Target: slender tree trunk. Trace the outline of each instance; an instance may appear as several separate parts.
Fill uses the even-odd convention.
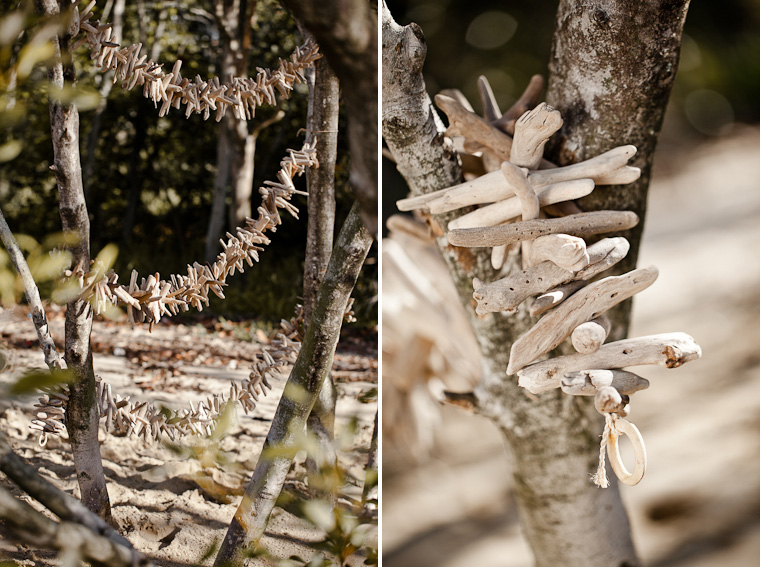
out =
[[[348,120],[348,135],[351,159],[350,172],[350,184],[361,207],[362,216],[372,235],[377,235],[377,212],[378,208],[377,185],[378,149],[377,114],[378,110],[377,99],[378,78],[377,59],[377,12],[372,3],[365,0],[334,0],[319,2],[308,0],[284,0],[284,4],[292,10],[298,20],[313,34],[343,87],[345,109]]]
[[[328,265],[332,249],[335,220],[335,168],[336,164],[339,108],[339,81],[324,58],[316,62],[313,70],[309,75],[309,109],[307,123],[308,136],[312,139],[316,138],[316,150],[320,168],[307,170],[308,204],[308,219],[303,294],[305,323],[308,327],[312,314],[318,289]],[[320,466],[334,469],[337,464],[337,455],[333,445],[337,392],[331,373],[328,373],[317,400],[307,421],[307,429],[319,440],[321,464],[309,458],[306,465],[310,472],[310,488],[313,497],[319,497],[334,502],[335,492],[327,492],[316,487]]]
[[[639,564],[631,541],[629,523],[615,484],[607,490],[597,489],[588,479],[596,464],[601,421],[589,404],[554,391],[533,399],[524,395],[514,378],[505,375],[511,344],[534,323],[524,308],[506,318],[497,313],[478,318],[472,309],[472,278],[495,279],[486,250],[454,248],[446,243],[444,227],[452,215],[433,216],[430,221],[468,313],[482,352],[482,376],[476,391],[477,411],[493,420],[507,439],[514,461],[515,490],[525,532],[539,567],[566,565],[590,567],[634,566]],[[615,145],[633,143],[639,145],[638,164],[646,167],[644,177],[632,188],[600,189],[581,206],[589,208],[628,208],[642,214],[653,150],[675,70],[685,8],[684,2],[633,4],[612,0],[579,3],[561,0],[552,63],[552,77],[548,100],[561,111],[566,122],[554,154],[562,163],[590,157]],[[384,6],[383,21],[383,131],[386,140],[413,194],[430,193],[461,181],[452,150],[443,144],[442,128],[425,90],[421,74],[426,49],[421,31],[416,25],[398,27]],[[627,312],[615,319],[618,339],[627,329]],[[505,270],[520,270],[515,257]],[[641,232],[627,235],[636,240]],[[631,269],[631,262],[619,269]]]
[[[232,521],[215,562],[217,566],[242,564],[245,550],[258,542],[264,531],[295,454],[301,448],[307,419],[315,403],[323,383],[331,367],[346,307],[362,266],[373,240],[360,219],[359,207],[355,203],[341,230],[326,273],[318,294],[311,322],[308,328],[299,354],[279,404],[258,463],[242,501]]]
[[[217,143],[217,171],[214,184],[214,196],[206,235],[205,250],[205,257],[207,261],[212,261],[216,256],[220,246],[219,241],[224,225],[225,212],[228,182],[230,171],[230,163],[231,159],[229,137],[230,139],[228,115],[224,116],[219,126],[219,137]]]
[[[101,459],[98,437],[99,416],[95,396],[95,381],[90,344],[93,311],[88,303],[82,300],[74,300],[67,305],[65,325],[65,360],[69,369],[75,373],[76,380],[70,387],[69,400],[66,413],[66,422],[82,501],[90,510],[112,523],[110,506]],[[76,106],[63,104],[53,99],[50,103],[51,130],[54,153],[54,163],[51,167],[55,174],[58,188],[60,212],[63,230],[78,235],[78,244],[72,247],[73,262],[88,267],[90,259],[90,224],[84,197],[79,150],[79,115]],[[51,89],[62,89],[65,82],[73,86],[75,82],[75,73],[68,49],[68,38],[60,37],[58,41],[57,61],[48,71]],[[48,15],[60,13],[57,0],[37,0],[38,11]]]

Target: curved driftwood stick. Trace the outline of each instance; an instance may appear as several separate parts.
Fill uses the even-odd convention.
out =
[[[497,121],[502,115],[492,89],[488,80],[484,75],[478,77],[477,83],[482,105],[484,119],[490,123]]]
[[[564,234],[554,234],[539,237],[532,242],[530,262],[533,265],[548,260],[567,270],[576,272],[587,266],[590,261],[585,241],[581,238]]]
[[[586,281],[582,280],[574,280],[556,287],[535,298],[529,309],[529,313],[531,317],[536,317],[544,313],[557,305],[566,299],[571,295],[586,285]]]
[[[600,316],[580,325],[573,330],[571,334],[571,340],[573,345],[577,352],[584,353],[589,353],[594,352],[599,349],[606,339],[610,331],[611,325],[608,319],[604,316]]]
[[[152,560],[137,552],[132,548],[92,532],[84,526],[70,522],[55,522],[34,509],[28,504],[14,498],[8,490],[0,486],[0,517],[8,529],[25,542],[35,546],[63,551],[65,555],[77,557],[98,566],[119,567],[148,567],[153,565]]]
[[[541,163],[544,147],[549,138],[562,127],[563,122],[560,112],[545,103],[541,103],[532,110],[526,112],[516,121],[514,136],[509,161],[516,165],[530,169],[536,169]]]
[[[610,386],[602,386],[596,393],[594,397],[594,405],[596,410],[603,415],[606,413],[615,413],[624,418],[627,414],[626,408],[628,401],[620,394],[618,390]]]
[[[511,375],[556,347],[569,336],[576,327],[585,322],[591,320],[620,302],[642,291],[654,283],[658,275],[657,267],[651,266],[632,271],[620,276],[612,276],[588,285],[546,315],[526,333],[513,343],[511,350],[507,373]]]
[[[602,179],[608,178],[618,170],[626,167],[629,160],[637,151],[636,147],[631,145],[617,147],[588,160],[567,166],[531,172],[529,178],[533,186],[538,186],[570,180],[583,178]],[[631,168],[631,170],[638,170],[638,168]]]
[[[514,135],[516,120],[527,111],[537,105],[539,101],[544,88],[545,82],[541,75],[536,74],[532,76],[525,90],[518,100],[497,120],[492,123],[497,128],[510,135]]]
[[[607,386],[613,387],[622,395],[629,395],[649,387],[649,381],[631,372],[622,370],[583,370],[566,373],[561,379],[560,386],[563,392],[570,395],[587,396],[594,396],[600,388]]]
[[[562,233],[582,237],[609,232],[616,232],[632,228],[638,224],[639,218],[636,214],[630,211],[596,211],[582,213],[554,219],[537,219],[505,225],[451,230],[447,236],[449,243],[455,246],[472,247],[491,247],[524,240],[534,240],[540,236],[551,234]]]
[[[508,254],[507,245],[501,245],[492,248],[491,253],[491,264],[494,270],[499,270],[502,268]]]
[[[473,297],[477,302],[476,312],[480,315],[497,311],[511,311],[531,295],[535,295],[576,279],[586,280],[605,270],[625,256],[629,248],[628,242],[621,236],[600,241],[587,248],[590,260],[590,264],[577,273],[558,267],[554,262],[546,261],[496,281],[484,284],[476,278],[473,282],[474,290]]]
[[[627,339],[606,344],[594,353],[586,354],[578,353],[554,358],[546,361],[535,363],[518,371],[519,384],[532,393],[537,394],[559,387],[563,376],[570,372],[591,368],[600,369],[610,369],[641,365],[656,364],[669,368],[674,368],[701,357],[701,349],[692,337],[682,332],[675,332]]]
[[[540,204],[538,196],[527,180],[527,176],[524,170],[517,166],[508,162],[503,162],[500,169],[507,183],[514,188],[516,196],[519,201],[523,221],[535,219],[539,217],[540,211]],[[530,241],[522,241],[522,258],[523,268],[529,267],[530,263]]]
[[[444,95],[439,94],[434,97],[436,105],[447,115],[449,122],[449,127],[446,131],[447,136],[463,135],[468,141],[473,141],[487,147],[496,154],[500,161],[508,161],[512,145],[512,138],[490,124],[474,113],[469,111],[461,104],[454,99]]]
[[[452,220],[448,225],[449,230],[486,227],[499,225],[518,217],[522,211],[522,203],[519,197],[515,196],[477,209]],[[581,198],[591,193],[595,187],[592,179],[580,179],[532,189],[537,196],[539,208],[555,203]]]

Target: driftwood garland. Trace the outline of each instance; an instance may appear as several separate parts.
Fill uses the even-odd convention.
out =
[[[160,103],[159,115],[164,117],[172,107],[178,109],[184,104],[186,117],[193,113],[203,113],[204,120],[208,119],[212,110],[216,112],[216,121],[220,121],[230,107],[238,120],[251,120],[255,115],[255,109],[263,104],[277,105],[277,95],[287,99],[295,84],[307,82],[304,73],[321,55],[315,42],[311,39],[294,51],[287,60],[280,59],[278,67],[275,71],[259,68],[255,78],[235,77],[229,82],[222,84],[217,77],[205,80],[198,75],[194,79],[182,78],[181,71],[182,62],[178,60],[173,65],[171,72],[165,73],[162,65],[141,54],[142,44],[134,44],[123,47],[111,36],[113,25],[92,19],[96,1],[92,0],[80,13],[80,1],[74,5],[72,18],[68,31],[72,38],[72,51],[87,43],[95,67],[102,72],[114,69],[114,83],[120,80],[122,88],[130,90],[136,86],[143,86],[143,96],[152,100],[157,109]]]
[[[511,119],[513,139],[497,124],[499,111],[489,85],[483,78],[478,81],[486,119],[476,116],[465,102],[442,96],[435,97],[437,105],[450,117],[448,134],[465,137],[460,147],[481,152],[486,173],[465,183],[430,194],[398,201],[401,210],[426,209],[435,214],[475,205],[482,206],[449,222],[447,240],[454,246],[493,248],[492,261],[495,269],[500,269],[506,246],[522,242],[524,270],[492,282],[473,281],[476,314],[483,316],[493,312],[514,312],[521,303],[535,295],[529,315],[542,318],[512,345],[506,374],[517,374],[519,384],[535,395],[558,387],[568,395],[594,396],[596,410],[605,416],[605,428],[600,449],[599,466],[592,480],[602,488],[608,485],[605,469],[606,454],[619,480],[628,484],[638,484],[646,469],[646,456],[642,436],[636,427],[625,419],[630,395],[650,385],[645,379],[622,368],[655,363],[672,368],[702,356],[694,339],[682,332],[627,339],[604,345],[611,328],[603,313],[618,303],[651,286],[659,271],[652,266],[587,284],[590,279],[620,261],[628,252],[631,244],[623,237],[605,238],[587,247],[584,237],[630,229],[640,221],[635,213],[628,211],[581,212],[573,200],[593,191],[596,186],[631,183],[640,177],[640,170],[627,164],[637,151],[634,146],[624,145],[577,164],[559,168],[543,160],[543,148],[550,136],[563,125],[559,113],[542,103]],[[620,459],[617,438],[627,434],[634,446],[636,468],[630,473]],[[570,336],[577,353],[536,362]],[[549,211],[560,218],[541,218]],[[502,162],[495,168],[492,163],[495,157]]]

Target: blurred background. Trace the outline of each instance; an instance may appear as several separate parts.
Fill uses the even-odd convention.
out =
[[[658,282],[635,299],[631,336],[674,331],[688,332],[703,348],[703,359],[672,371],[650,366],[638,370],[652,385],[634,397],[630,418],[642,431],[649,457],[647,475],[639,486],[621,488],[633,526],[633,536],[644,564],[661,567],[742,567],[756,564],[760,549],[760,299],[760,127],[760,1],[734,0],[720,3],[692,2],[687,18],[679,70],[656,156],[639,265],[655,264],[661,270]],[[435,401],[442,389],[469,391],[478,379],[478,353],[456,294],[434,249],[408,230],[396,230],[383,246],[383,544],[385,565],[392,567],[417,565],[531,567],[532,555],[522,537],[511,485],[510,457],[498,432],[489,422]],[[403,2],[387,1],[398,24],[418,23],[429,47],[424,71],[430,96],[445,88],[459,88],[480,111],[476,82],[480,74],[488,77],[501,108],[508,108],[521,93],[533,73],[546,76],[557,2],[488,1],[475,3],[456,0]],[[383,159],[383,215],[396,214],[395,201],[408,192],[390,160]]]
[[[238,225],[230,211],[232,180],[219,156],[229,154],[229,140],[221,141],[223,124],[196,116],[186,119],[182,111],[173,109],[163,118],[138,86],[129,91],[111,83],[112,74],[99,73],[90,62],[86,47],[76,50],[77,102],[80,109],[80,143],[84,184],[91,220],[92,248],[95,253],[111,242],[120,246],[114,270],[123,275],[136,268],[141,274],[184,272],[188,263],[213,259],[222,248],[215,246],[217,239]],[[114,23],[122,44],[143,43],[143,52],[170,71],[175,60],[182,61],[182,77],[227,75],[226,58],[247,58],[247,64],[236,75],[256,76],[257,68],[274,68],[304,41],[290,13],[274,0],[254,0],[250,20],[244,23],[237,50],[231,49],[223,25],[223,18],[235,20],[236,14],[218,14],[213,1],[99,0],[94,18]],[[49,233],[60,231],[55,180],[48,168],[52,161],[45,69],[41,64],[1,93],[13,99],[0,116],[0,146],[17,148],[9,161],[0,155],[0,203],[12,230],[41,239]],[[275,321],[290,317],[301,295],[306,229],[306,198],[295,197],[301,220],[286,215],[257,267],[244,277],[231,278],[227,302],[213,298],[209,312],[234,319],[243,317]],[[266,180],[274,179],[287,148],[299,149],[304,142],[308,96],[306,84],[300,84],[277,108],[265,105],[257,109],[248,131],[257,133],[251,202],[254,215],[260,199],[257,189]],[[11,61],[32,43],[35,20],[31,1],[1,0],[0,15],[18,8],[25,17],[26,36],[16,43],[12,25],[0,31],[0,47],[5,62]],[[374,249],[356,292],[355,311],[361,328],[372,328],[377,323],[377,269]],[[336,175],[337,231],[353,203],[348,181],[348,148],[341,121]],[[221,184],[227,194],[219,228],[209,231],[215,187]],[[297,178],[299,189],[305,189],[305,177]],[[212,242],[212,256],[205,248],[206,241]],[[44,63],[44,52],[35,58]]]

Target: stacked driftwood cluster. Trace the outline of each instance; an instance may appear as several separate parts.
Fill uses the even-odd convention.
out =
[[[640,221],[631,211],[582,212],[573,201],[592,192],[596,185],[618,185],[636,181],[640,169],[626,165],[637,149],[632,146],[620,146],[587,161],[560,168],[542,159],[545,142],[563,125],[560,113],[543,103],[536,105],[541,83],[535,79],[515,108],[501,115],[485,78],[480,83],[486,118],[478,117],[461,95],[436,97],[436,104],[447,114],[450,125],[447,131],[464,154],[463,164],[476,163],[480,174],[462,184],[426,195],[399,201],[400,210],[424,209],[437,214],[475,205],[481,206],[449,222],[448,240],[454,246],[491,247],[493,268],[500,269],[508,253],[522,250],[522,270],[492,282],[473,281],[476,313],[513,312],[525,301],[533,298],[528,313],[541,319],[512,345],[507,374],[518,376],[520,385],[535,395],[558,387],[568,395],[595,396],[595,408],[607,418],[595,482],[602,487],[608,484],[604,469],[605,447],[614,470],[623,483],[636,484],[644,474],[646,462],[643,441],[636,427],[624,419],[630,394],[649,386],[647,380],[621,368],[655,363],[672,368],[701,356],[701,349],[690,336],[680,332],[627,339],[605,344],[611,325],[603,314],[615,305],[652,285],[659,273],[655,267],[637,269],[620,276],[593,279],[626,256],[630,243],[623,237],[604,238],[589,246],[583,238],[630,229]],[[621,433],[630,437],[636,453],[636,469],[630,474],[621,462],[616,440]],[[570,337],[576,353],[536,362]]]
[[[256,78],[235,77],[223,85],[217,77],[205,80],[198,75],[193,79],[183,78],[180,73],[182,62],[176,60],[170,73],[164,73],[162,64],[157,63],[140,54],[142,43],[121,47],[117,38],[111,38],[112,24],[92,19],[96,0],[92,0],[83,10],[79,10],[79,1],[74,5],[72,18],[68,32],[74,41],[72,50],[87,43],[96,67],[102,71],[114,70],[114,82],[121,81],[122,88],[131,89],[138,85],[143,87],[143,95],[152,100],[157,108],[160,102],[159,116],[165,116],[171,107],[178,109],[184,104],[186,117],[193,113],[203,113],[204,120],[208,119],[212,110],[216,112],[216,120],[221,121],[230,106],[237,119],[252,119],[255,115],[255,108],[264,104],[277,105],[277,94],[287,99],[295,84],[306,82],[304,73],[321,55],[316,44],[310,39],[291,54],[289,60],[280,59],[278,67],[275,71],[259,68]]]

